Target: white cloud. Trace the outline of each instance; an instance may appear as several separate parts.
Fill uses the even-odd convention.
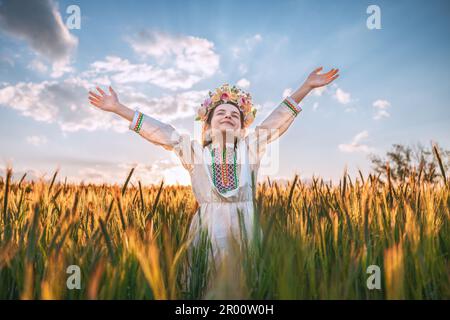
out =
[[[78,175],[79,176],[75,177],[75,181],[78,182],[78,183],[82,181],[86,183],[96,183],[94,184],[111,183],[116,182],[112,174],[112,172],[104,169],[93,168],[85,167],[87,168],[83,168],[78,171]]]
[[[29,63],[27,67],[32,70],[41,73],[45,73],[47,72],[48,68],[43,62],[37,59],[34,59]]]
[[[49,174],[48,173],[44,171],[35,169],[34,168],[30,168],[26,166],[13,166],[11,164],[7,165],[12,169],[12,175],[11,179],[12,181],[16,181],[18,182],[23,176],[26,172],[25,180],[28,181],[32,180],[36,181],[45,178],[45,176]],[[6,172],[6,167],[1,165],[0,166],[0,181],[5,178]]]
[[[34,136],[30,136],[26,137],[26,139],[27,143],[28,143],[35,146],[40,146],[46,144],[48,140],[47,139],[45,136],[41,135],[40,136],[32,135]]]
[[[75,70],[74,68],[70,66],[68,61],[57,61],[52,64],[52,71],[50,75],[53,78],[58,78],[60,77],[66,73],[72,72]]]
[[[321,87],[320,87],[313,89],[311,93],[315,96],[322,96],[323,94],[327,89],[327,87],[325,86]]]
[[[82,129],[88,130],[105,129],[112,127],[117,130],[120,126],[117,120],[113,119],[110,114],[105,113],[89,106],[87,99],[87,93],[90,85],[85,81],[78,79],[67,79],[62,82],[52,81],[46,81],[38,83],[28,83],[20,82],[15,85],[10,85],[0,89],[0,104],[16,110],[21,114],[32,118],[37,121],[41,121],[51,123],[56,123],[65,131],[76,131]]]
[[[343,104],[347,104],[351,101],[351,97],[350,93],[346,92],[340,88],[337,88],[334,96],[333,96],[339,103]]]
[[[38,83],[26,82],[20,82],[14,85],[7,85],[0,88],[0,104],[18,111],[22,115],[30,117],[37,121],[41,121],[58,124],[62,130],[71,132],[81,130],[93,131],[103,129],[112,129],[117,132],[128,132],[128,123],[117,116],[98,109],[88,103],[88,92],[95,86],[86,79],[78,78],[69,78],[62,81],[45,81]],[[170,122],[174,120],[194,116],[197,107],[207,94],[207,90],[201,91],[189,91],[157,98],[149,98],[144,94],[125,88],[118,89],[120,100],[132,108],[139,107],[141,111],[151,116],[155,116],[166,122]]]
[[[375,107],[381,109],[386,109],[391,105],[389,101],[385,100],[379,100],[381,99],[377,100],[373,103],[374,108]]]
[[[249,88],[250,84],[250,81],[244,78],[240,79],[237,83],[237,86],[242,87],[240,88],[245,89]]]
[[[90,79],[90,80],[93,84],[94,82],[96,86],[110,86],[112,83],[109,77],[110,76],[101,76],[99,77],[98,77]]]
[[[359,100],[352,98],[350,93],[343,90],[343,89],[339,88],[337,84],[334,83],[329,86],[324,86],[313,89],[311,92],[312,95],[319,97],[323,96],[324,94],[332,96],[336,100],[341,104],[348,106],[343,110],[346,112],[356,112],[357,110],[354,106],[349,106],[348,107],[349,103]],[[317,110],[319,103],[315,102],[313,106],[313,111]],[[336,88],[335,89],[330,88]]]
[[[148,98],[145,94],[134,92],[124,92],[123,102],[125,100],[130,107],[139,107],[141,111],[148,115],[157,117],[166,122],[170,122],[174,120],[191,117],[193,117],[198,107],[208,94],[208,90],[201,91],[189,91],[180,93],[173,95],[167,95],[157,98]]]
[[[232,47],[231,49],[232,55],[234,58],[238,58],[240,57],[241,49],[242,48],[236,47]]]
[[[255,35],[249,38],[245,39],[245,42],[247,46],[248,50],[252,50],[255,45],[261,42],[263,38],[262,37],[260,34],[255,34]]]
[[[190,185],[190,178],[188,172],[183,168],[181,164],[170,160],[165,159],[156,161],[150,164],[135,162],[120,163],[109,167],[105,166],[86,167],[78,170],[78,175],[74,177],[71,180],[77,183],[83,181],[87,183],[103,184],[104,183],[117,183],[122,184],[125,180],[132,168],[136,168],[135,169],[129,183],[137,185],[138,181],[145,185],[152,184],[159,184],[163,179],[165,185],[173,185],[177,184],[186,185]]]
[[[190,74],[185,71],[172,68],[164,69],[143,63],[141,64],[132,64],[129,60],[114,56],[108,56],[102,61],[96,61],[91,64],[91,69],[82,73],[82,77],[87,77],[89,78],[109,76],[111,80],[119,84],[134,83],[145,83],[147,82],[158,86],[162,88],[169,89],[174,91],[180,89],[189,89],[195,84],[204,79],[207,75],[203,74]]]
[[[378,120],[382,118],[386,118],[390,116],[390,114],[385,110],[378,110],[376,114],[375,114],[373,118],[374,120]]]
[[[203,79],[207,78],[215,74],[219,70],[220,57],[214,50],[214,43],[206,39],[192,36],[177,36],[160,32],[144,30],[135,37],[127,39],[134,51],[145,58],[149,57],[155,59],[158,67],[150,66],[146,64],[134,65],[127,63],[126,67],[122,62],[122,72],[135,66],[143,71],[138,73],[136,69],[132,71],[133,76],[131,81],[149,81],[155,84],[171,89],[183,88],[186,89]],[[121,78],[122,81],[127,78]],[[159,81],[158,78],[164,78]],[[129,71],[127,76],[130,76]]]
[[[378,120],[384,118],[386,118],[390,116],[389,112],[387,110],[391,105],[391,103],[389,101],[380,99],[375,101],[372,104],[376,111],[376,113],[373,118],[373,119]]]
[[[338,147],[340,151],[350,153],[357,152],[361,152],[366,153],[373,152],[375,149],[365,144],[360,143],[360,141],[366,139],[368,136],[368,132],[369,131],[365,130],[361,132],[360,132],[354,136],[352,142],[349,144],[339,144]]]
[[[276,103],[272,101],[267,101],[262,104],[255,104],[254,106],[257,110],[256,118],[261,120],[264,119],[273,111],[276,106]],[[250,128],[252,128],[256,126],[259,122],[258,121],[254,121]]]
[[[90,69],[81,73],[80,77],[90,79],[95,83],[109,85],[111,81],[119,84],[138,83],[149,83],[170,90],[189,89],[194,85],[202,80],[212,76],[219,70],[220,57],[214,50],[214,43],[206,39],[190,36],[176,36],[160,32],[142,31],[135,37],[130,37],[126,39],[130,44],[134,51],[144,58],[154,58],[153,63],[134,63],[126,59],[116,56],[107,56],[103,59],[91,63]]]
[[[69,32],[62,19],[55,2],[51,0],[32,1],[22,0],[2,0],[0,8],[0,25],[3,31],[13,37],[24,40],[31,48],[37,54],[44,57],[53,64],[52,69],[52,77],[58,77],[73,69],[69,67],[71,55],[78,45],[78,39]]]
[[[10,107],[17,110],[22,114],[26,116],[30,116],[37,121],[49,121],[56,116],[58,109],[54,104],[47,104],[48,100],[52,97],[44,97],[41,92],[53,84],[46,81],[38,84],[32,83],[27,83],[21,82],[17,84],[4,87],[0,89],[0,104]]]
[[[256,34],[252,36],[244,38],[240,40],[239,40],[237,45],[231,47],[231,52],[233,57],[237,59],[238,58],[242,58],[243,55],[247,53],[251,52],[258,43],[262,42],[263,38],[260,34]]]

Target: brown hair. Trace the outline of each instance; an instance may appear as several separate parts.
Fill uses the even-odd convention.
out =
[[[207,141],[206,139],[206,135],[207,127],[212,125],[211,124],[212,118],[217,107],[216,105],[209,113],[206,120],[203,125],[202,132],[202,144],[204,148],[213,142],[211,140]],[[236,106],[240,113],[241,127],[242,129],[244,126],[244,115],[242,111],[236,104],[231,102],[226,102],[235,106]],[[234,145],[235,150],[237,146],[237,138],[235,138]]]

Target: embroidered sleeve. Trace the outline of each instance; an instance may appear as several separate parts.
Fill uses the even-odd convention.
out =
[[[290,97],[286,97],[260,124],[256,126],[254,132],[248,135],[250,152],[253,155],[254,161],[260,161],[266,150],[267,145],[284,134],[293,122],[294,120],[303,109]]]
[[[183,167],[190,171],[193,169],[194,161],[194,157],[193,152],[194,148],[193,144],[195,141],[190,138],[187,134],[181,134],[172,126],[145,114],[136,109],[133,119],[130,123],[129,129],[137,133],[144,138],[154,144],[161,146],[165,149],[170,151],[174,151],[182,162]]]

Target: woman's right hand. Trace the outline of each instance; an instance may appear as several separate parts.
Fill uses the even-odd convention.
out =
[[[102,110],[112,112],[116,112],[119,107],[119,102],[118,97],[116,93],[112,88],[113,87],[109,86],[110,95],[107,95],[100,87],[96,87],[98,94],[97,94],[93,92],[89,91],[89,100],[91,104],[97,107]]]

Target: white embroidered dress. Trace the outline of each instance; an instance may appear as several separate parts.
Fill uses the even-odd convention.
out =
[[[197,141],[186,135],[180,135],[173,126],[159,121],[136,110],[134,117],[128,128],[134,131],[147,140],[168,150],[174,151],[190,175],[193,192],[199,204],[199,207],[193,218],[190,226],[189,233],[196,243],[199,232],[199,221],[207,229],[212,241],[214,258],[227,247],[227,236],[231,232],[236,239],[240,239],[238,208],[242,213],[243,220],[248,239],[251,239],[253,228],[252,171],[256,180],[261,160],[268,144],[283,134],[302,110],[292,98],[288,97],[279,104],[263,122],[256,126],[255,130],[237,141],[236,155],[234,152],[234,144],[227,143],[226,148],[227,155],[231,153],[236,156],[236,167],[237,189],[220,192],[214,181],[212,166],[213,159],[211,151],[219,146],[212,144],[204,147]]]

